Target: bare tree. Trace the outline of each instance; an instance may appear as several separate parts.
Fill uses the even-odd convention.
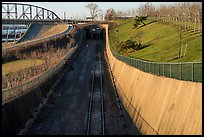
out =
[[[105,19],[108,20],[113,20],[117,18],[117,14],[114,9],[111,9],[111,8],[106,11]]]
[[[91,13],[92,20],[96,18],[98,15],[97,16],[98,10],[98,5],[94,3],[90,3],[84,7],[88,8],[90,11],[90,15]]]
[[[181,52],[182,49],[182,39],[184,31],[183,32],[182,28],[180,28],[179,33],[179,56],[177,57],[181,58],[182,56],[181,57],[182,51]]]

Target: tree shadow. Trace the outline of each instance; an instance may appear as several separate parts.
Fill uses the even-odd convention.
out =
[[[137,29],[141,28],[147,25],[151,24],[158,21],[155,20],[153,21],[146,23],[148,24],[143,24],[143,25],[138,27]]]
[[[148,47],[152,45],[153,44],[145,44],[144,46],[143,44],[140,50]]]
[[[179,57],[175,57],[169,60],[167,61],[171,61],[175,60],[180,59]]]

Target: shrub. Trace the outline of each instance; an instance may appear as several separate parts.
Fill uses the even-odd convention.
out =
[[[140,49],[144,48],[141,43],[137,42],[138,41],[134,41],[131,39],[128,40],[123,43],[124,42],[120,42],[117,46],[119,49],[119,51],[124,51],[125,49],[125,51],[132,48],[132,49],[136,50],[140,50]]]

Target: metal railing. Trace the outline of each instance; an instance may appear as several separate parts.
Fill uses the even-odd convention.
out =
[[[150,62],[142,60],[129,57],[127,57],[120,55],[113,50],[109,42],[109,47],[114,57],[121,61],[122,61],[133,67],[134,67],[142,71],[153,74],[166,77],[173,78],[180,80],[190,81],[197,82],[201,82],[202,84],[202,62],[181,62],[177,63],[159,62]]]

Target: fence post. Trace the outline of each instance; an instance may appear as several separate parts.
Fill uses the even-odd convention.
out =
[[[160,63],[158,63],[159,67],[159,77],[160,75]]]
[[[142,60],[140,61],[141,69],[143,72],[143,64]]]
[[[155,63],[153,63],[153,72],[155,75]]]
[[[138,61],[136,59],[135,67],[138,69]]]
[[[131,66],[133,66],[133,59],[131,57]]]
[[[182,63],[180,63],[180,80],[182,80]]]
[[[170,64],[170,79],[171,77],[171,62]]]
[[[145,64],[145,73],[146,71],[146,62],[144,62]]]
[[[165,67],[164,63],[163,62],[163,77],[165,74],[164,70],[165,71],[164,67]]]
[[[150,61],[149,63],[149,74],[150,72]]]
[[[142,65],[142,61],[140,59],[140,64],[141,70],[143,70]]]
[[[140,69],[143,70],[142,65],[142,61],[140,59]]]
[[[192,61],[192,81],[194,81],[194,63]]]

